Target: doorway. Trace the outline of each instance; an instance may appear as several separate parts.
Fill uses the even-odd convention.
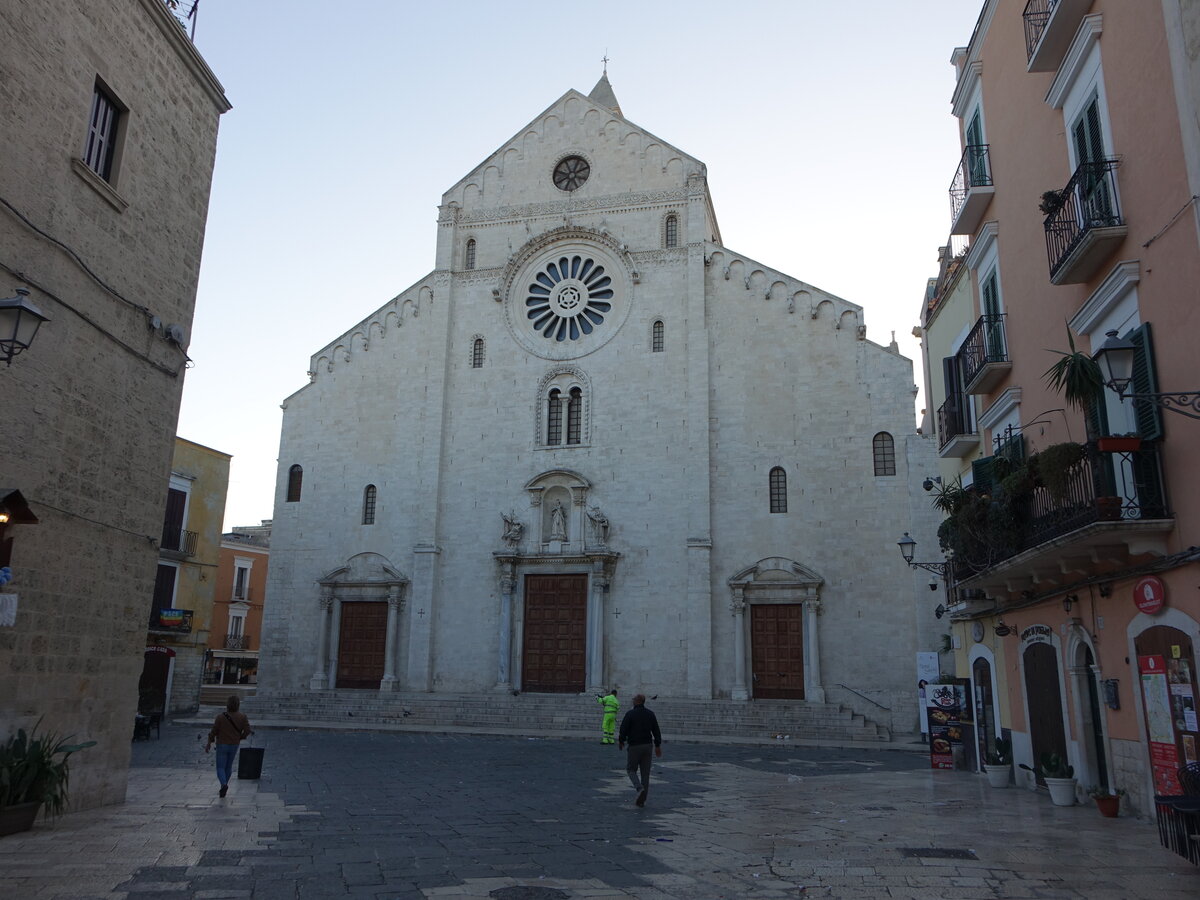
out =
[[[803,626],[804,604],[751,604],[751,649],[753,697],[757,699],[804,699],[804,677]]]
[[[378,689],[384,674],[388,607],[387,602],[342,602],[336,684],[336,688],[363,689]]]
[[[972,664],[972,676],[978,758],[980,764],[986,764],[988,754],[995,749],[995,740],[999,735],[995,733],[995,713],[992,689],[992,671],[990,661],[983,657],[977,657]]]
[[[1065,759],[1067,755],[1066,740],[1063,722],[1063,709],[1058,672],[1057,654],[1053,645],[1043,642],[1035,642],[1026,647],[1023,654],[1027,709],[1029,718],[1031,747],[1035,769],[1039,765],[1044,753],[1056,753]],[[1044,781],[1039,771],[1037,775],[1037,783],[1044,786]]]
[[[1182,794],[1176,771],[1185,764],[1200,761],[1200,728],[1197,724],[1198,686],[1193,642],[1187,633],[1171,626],[1159,625],[1146,629],[1134,639],[1140,677],[1145,732],[1150,754],[1150,762],[1156,794]]]
[[[587,574],[570,575],[526,575],[525,590],[522,666],[522,691],[538,693],[580,693],[585,689],[586,659]]]

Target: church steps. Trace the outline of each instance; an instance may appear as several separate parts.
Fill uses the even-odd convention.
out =
[[[348,727],[399,726],[412,730],[449,727],[506,733],[517,729],[528,733],[569,732],[590,737],[599,732],[602,712],[594,698],[584,695],[385,693],[345,690],[338,691],[277,693],[246,698],[244,708],[254,718],[291,723],[320,725],[343,724]],[[787,735],[792,739],[810,741],[888,743],[891,737],[887,730],[843,706],[802,701],[743,701],[663,699],[650,702],[668,734],[758,739]],[[621,712],[629,708],[625,700]]]

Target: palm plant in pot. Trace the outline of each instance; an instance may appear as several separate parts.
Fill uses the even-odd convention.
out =
[[[993,749],[987,752],[984,767],[990,785],[994,788],[1005,788],[1009,785],[1011,766],[1011,741],[1000,738],[996,738]]]
[[[1033,767],[1021,763],[1020,768],[1034,773],[1035,777],[1040,777],[1045,783],[1048,789],[1053,803],[1059,806],[1071,806],[1076,804],[1074,769],[1067,762],[1065,758],[1056,753],[1048,752],[1042,754],[1038,763]]]
[[[95,745],[95,741],[72,743],[73,737],[62,737],[52,732],[37,734],[40,721],[27,733],[21,728],[0,747],[0,836],[30,829],[42,805],[49,815],[56,816],[65,811],[69,784],[69,757],[75,752]]]
[[[1119,813],[1120,799],[1126,793],[1124,789],[1111,790],[1105,787],[1094,785],[1088,789],[1088,794],[1095,800],[1097,807],[1104,817],[1117,817]]]

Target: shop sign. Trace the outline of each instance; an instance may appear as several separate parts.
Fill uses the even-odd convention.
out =
[[[1137,607],[1141,612],[1152,615],[1161,611],[1165,605],[1165,584],[1159,577],[1152,575],[1141,577],[1134,586],[1134,601]]]
[[[1160,655],[1138,656],[1138,664],[1142,687],[1155,794],[1164,795],[1182,795],[1182,789],[1178,781],[1177,772],[1180,765],[1172,719],[1172,700],[1168,685],[1167,668],[1164,657]]]
[[[929,684],[926,688],[926,710],[930,743],[930,753],[931,769],[955,769],[954,747],[962,744],[962,712],[966,700],[965,691],[961,685]]]
[[[1030,625],[1020,633],[1022,641],[1029,643],[1051,643],[1052,629],[1046,625]]]
[[[149,646],[145,648],[145,653],[153,653],[164,654],[173,657],[176,655],[175,651],[168,647],[160,645],[155,645],[153,646]]]

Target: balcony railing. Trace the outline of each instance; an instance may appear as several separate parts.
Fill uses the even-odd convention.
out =
[[[939,440],[939,451],[947,448],[957,437],[974,433],[970,419],[970,403],[969,398],[956,394],[948,398],[937,411],[937,421]]]
[[[1047,214],[1044,225],[1051,281],[1056,284],[1077,283],[1087,280],[1104,260],[1115,244],[1123,240],[1127,230],[1121,214],[1116,188],[1115,172],[1119,164],[1114,158],[1081,164],[1065,187],[1057,195],[1058,206]]]
[[[1032,58],[1058,0],[1028,0],[1023,13],[1027,58]]]
[[[1007,352],[1005,325],[1005,313],[982,315],[967,337],[959,351],[960,365],[966,390],[970,393],[988,393],[1011,367]]]
[[[182,633],[190,633],[192,629],[193,610],[184,609],[174,609],[156,608],[151,611],[149,622],[149,630],[159,632]]]
[[[251,643],[250,635],[246,634],[235,635],[231,634],[226,634],[224,644],[224,649],[229,650],[244,650],[249,648]]]
[[[949,190],[952,215],[952,234],[972,234],[977,227],[992,194],[993,181],[990,165],[989,144],[968,144],[965,149]]]
[[[165,525],[162,535],[160,550],[178,553],[188,557],[195,556],[198,537],[196,532],[172,528]]]

